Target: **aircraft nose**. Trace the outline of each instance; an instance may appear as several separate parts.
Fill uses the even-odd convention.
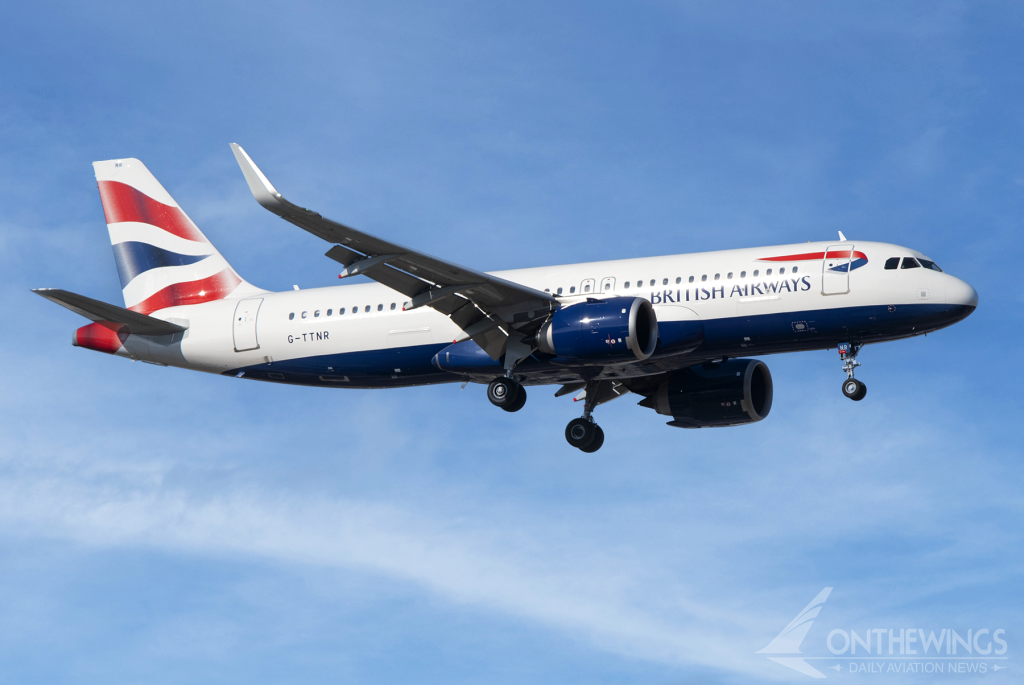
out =
[[[950,276],[946,286],[946,304],[951,305],[968,306],[973,308],[977,307],[979,298],[976,290],[969,284],[958,278]]]

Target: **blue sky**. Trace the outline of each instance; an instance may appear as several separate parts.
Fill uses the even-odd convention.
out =
[[[756,655],[825,585],[835,588],[805,645],[820,654],[831,627],[1005,628],[1011,669],[985,677],[1012,683],[1022,614],[1021,373],[1017,358],[1024,300],[1012,266],[1024,259],[1024,76],[1020,40],[1024,10],[1013,3],[737,3],[356,3],[237,3],[28,4],[7,8],[0,52],[0,281],[5,309],[0,435],[0,682],[740,683],[802,681],[805,677]],[[840,395],[841,367],[833,351],[768,358],[777,397],[769,420],[737,429],[682,431],[626,398],[597,410],[608,441],[594,456],[567,447],[561,430],[579,408],[537,389],[516,416],[493,409],[480,387],[448,386],[392,391],[339,391],[278,387],[137,364],[69,346],[77,317],[30,294],[31,287],[61,287],[119,304],[121,296],[90,162],[129,155],[143,160],[240,273],[270,290],[335,284],[337,271],[321,243],[256,206],[228,148],[240,142],[288,197],[338,220],[477,268],[494,269],[829,239],[837,235],[911,245],[977,288],[982,306],[964,323],[927,337],[867,348],[861,355],[868,399],[855,405]]]

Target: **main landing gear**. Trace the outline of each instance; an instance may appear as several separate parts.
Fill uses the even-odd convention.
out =
[[[487,397],[492,404],[508,412],[516,412],[523,408],[527,399],[526,389],[512,376],[495,378],[488,386]]]
[[[843,382],[842,389],[844,395],[849,398],[855,401],[861,401],[866,395],[866,385],[860,381],[854,378],[854,369],[861,364],[855,359],[863,345],[860,343],[840,343],[838,348],[841,359],[843,362],[843,370],[847,373],[848,379]]]
[[[592,417],[593,410],[596,406],[602,381],[588,381],[586,388],[586,395],[584,405],[584,412],[582,417],[570,421],[565,430],[566,439],[570,445],[577,448],[586,453],[593,453],[600,449],[604,441],[604,432],[594,421]]]
[[[569,422],[565,431],[566,439],[570,445],[588,453],[596,452],[604,444],[604,432],[593,420],[592,413],[602,396],[606,401],[614,389],[609,381],[589,381],[586,385],[586,393],[583,416]],[[508,412],[516,412],[524,407],[527,397],[526,389],[511,375],[495,378],[488,385],[487,394],[488,400],[494,405]]]

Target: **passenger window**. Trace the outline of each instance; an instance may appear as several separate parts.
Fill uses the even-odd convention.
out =
[[[714,277],[715,282],[716,281],[720,280],[720,274],[716,273]]]
[[[754,276],[752,277],[758,277],[759,274],[759,270],[754,270],[752,275]]]
[[[924,268],[932,270],[939,272],[943,272],[940,267],[932,261],[923,259],[918,260]]]
[[[327,318],[328,317],[332,316],[333,312],[333,309],[328,309],[326,313]]]
[[[766,270],[766,275],[768,276],[772,275],[772,269],[770,268]]]
[[[677,277],[675,280],[676,285],[677,284],[680,284],[682,280],[681,277]]]
[[[798,272],[798,268],[799,267],[795,266],[791,268],[792,273],[796,273]]]
[[[884,267],[885,270],[894,270],[898,268],[900,260],[897,256],[886,260]]]
[[[393,312],[396,309],[397,305],[396,303],[391,303],[390,308]]]
[[[746,276],[746,271],[741,271],[740,274],[740,278],[745,278]]]
[[[919,268],[920,266],[917,261],[913,258],[903,258],[901,269],[906,269]]]
[[[365,306],[364,311],[365,312],[367,313],[371,311],[371,307],[372,306],[369,305]]]
[[[630,282],[628,281],[627,280],[624,284],[624,288],[627,289],[631,288],[630,287]]]
[[[702,282],[706,282],[707,280],[707,275],[705,274],[706,275],[702,275],[701,280]]]
[[[556,293],[557,295],[561,295],[563,293],[563,289],[562,287],[558,287]],[[627,286],[628,288],[628,284],[627,282]]]
[[[339,309],[339,316],[345,314],[345,309],[344,307]]]
[[[781,267],[779,271],[780,275],[785,274],[785,267]]]
[[[668,278],[664,278],[663,281],[663,285],[668,285]]]
[[[727,275],[727,279],[732,279],[733,277],[733,273],[731,272],[730,271]]]
[[[654,286],[656,282],[655,279],[651,279],[649,284],[652,288]]]
[[[289,314],[288,319],[290,320],[294,320],[295,316],[294,312],[290,313]]]
[[[689,276],[688,281],[688,283],[693,283],[694,281],[694,276]]]
[[[570,287],[570,294],[574,294],[576,289],[575,290],[575,286],[571,286],[573,287]]]

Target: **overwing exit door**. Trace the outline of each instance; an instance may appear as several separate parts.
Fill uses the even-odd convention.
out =
[[[263,300],[259,299],[242,300],[237,304],[234,315],[233,335],[235,351],[240,352],[259,348],[257,337],[257,317],[259,309]]]
[[[825,252],[822,264],[822,295],[836,295],[850,293],[849,282],[850,269],[853,258],[854,250],[854,244],[830,245]]]

